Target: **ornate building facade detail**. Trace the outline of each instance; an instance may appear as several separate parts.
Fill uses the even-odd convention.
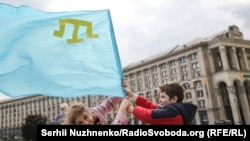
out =
[[[249,111],[250,103],[250,73],[249,69],[250,65],[250,41],[243,38],[243,34],[236,25],[228,26],[228,29],[212,36],[199,39],[195,41],[174,47],[170,52],[164,52],[153,57],[137,62],[131,64],[124,68],[124,73],[128,80],[135,82],[139,80],[136,72],[149,69],[153,66],[158,66],[153,70],[157,70],[159,78],[158,84],[167,83],[171,81],[176,81],[182,84],[186,88],[185,98],[185,102],[191,102],[198,105],[199,108],[194,122],[192,123],[201,125],[208,124],[214,124],[218,121],[223,120],[229,121],[233,124],[250,124],[250,109]],[[150,82],[154,82],[154,77],[150,75],[146,77],[147,85],[153,86],[149,89],[141,85],[139,90],[137,84],[133,85],[133,91],[139,93],[144,93],[155,92],[156,86]],[[139,78],[144,81],[144,76],[147,75],[143,72]],[[147,73],[155,75],[151,68]],[[163,69],[161,64],[165,64]],[[131,121],[133,121],[133,117],[131,117]],[[206,81],[203,81],[205,77]],[[152,98],[153,100],[157,98]]]

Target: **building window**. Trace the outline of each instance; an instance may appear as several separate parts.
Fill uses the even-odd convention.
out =
[[[143,91],[143,86],[141,84],[138,88],[139,91]]]
[[[157,90],[155,90],[154,93],[154,97],[156,100],[158,102],[160,98],[160,95],[159,95]]]
[[[201,75],[199,71],[195,71],[193,74],[193,77],[196,78],[200,77]]]
[[[182,76],[182,80],[189,80],[189,75],[187,74],[183,74]]]
[[[140,84],[142,83],[142,79],[140,77],[138,80],[139,85]]]
[[[146,84],[146,89],[150,89],[151,88],[151,84],[149,83]]]
[[[145,82],[150,82],[150,80],[149,76],[146,76],[145,80],[147,81]]]
[[[147,99],[148,98],[151,102],[152,100],[151,92],[147,92],[146,95]]]
[[[194,86],[195,88],[202,87],[202,81],[199,80],[194,82]]]
[[[129,75],[131,77],[129,78],[134,78],[134,73],[133,73]]]
[[[203,91],[197,91],[197,97],[204,97]]]
[[[166,77],[167,75],[167,71],[163,71],[162,73],[162,77]]]
[[[155,87],[159,86],[159,84],[157,80],[156,80],[154,84],[154,88]]]
[[[178,73],[177,72],[177,70],[178,69],[175,68],[171,69],[171,73],[174,74]]]
[[[131,86],[134,86],[135,85],[135,81],[133,80],[131,80],[130,83]]]
[[[141,71],[139,71],[135,74],[137,74],[137,76],[141,76]]]
[[[185,72],[189,70],[188,69],[187,65],[183,65],[185,66],[181,66],[181,72]]]
[[[161,65],[160,63],[160,68],[163,69],[167,68],[166,67],[166,63],[162,63]]]
[[[201,125],[208,125],[209,122],[207,114],[207,111],[199,111],[200,121],[201,119]]]
[[[205,100],[199,100],[198,103],[199,107],[201,108],[205,108]]]
[[[157,74],[153,74],[154,79],[158,79],[158,74],[156,73]]]
[[[189,89],[190,89],[190,84],[188,83],[184,83],[183,86],[186,90]]]
[[[178,77],[176,76],[174,76],[173,79],[174,82],[178,82]]]
[[[193,64],[192,62],[192,68],[194,69],[198,69],[199,67],[199,66],[198,62],[194,62]]]
[[[168,63],[170,63],[170,66],[175,66],[176,64],[176,60],[172,60]]]
[[[131,91],[134,92],[135,92],[135,88],[133,87],[131,87]]]
[[[153,72],[157,71],[157,66],[154,66],[151,68]]]
[[[192,53],[194,54],[190,54],[191,61],[192,60],[198,59],[197,58],[197,53]]]
[[[167,84],[168,83],[168,79],[163,79],[162,82],[163,84]]]
[[[138,119],[134,118],[134,125],[139,125],[139,123]]]
[[[187,99],[191,99],[192,97],[192,96],[191,92],[188,92],[185,94],[186,98]]]
[[[144,73],[147,74],[149,73],[149,69],[147,67],[145,70],[144,68]]]
[[[180,63],[182,63],[186,62],[186,57],[184,56],[180,58]]]

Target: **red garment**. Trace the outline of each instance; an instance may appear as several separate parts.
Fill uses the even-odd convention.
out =
[[[138,97],[135,102],[136,103],[136,107],[134,108],[133,113],[134,117],[143,122],[148,124],[155,125],[159,124],[178,125],[190,124],[193,119],[197,109],[197,106],[189,103],[176,103],[167,105],[163,107],[160,107],[154,103],[142,96],[138,96]]]

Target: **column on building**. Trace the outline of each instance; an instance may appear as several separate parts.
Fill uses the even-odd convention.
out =
[[[50,96],[48,99],[49,106],[48,104],[48,119],[50,119],[48,120],[53,119],[52,108],[52,101]],[[49,121],[49,122],[50,122],[51,121]]]
[[[239,96],[243,112],[245,121],[248,126],[250,123],[250,112],[249,112],[250,110],[247,97],[246,93],[245,88],[244,86],[240,86],[238,90],[239,90]]]
[[[33,114],[32,111],[32,100],[29,100],[28,102],[28,106],[29,112],[28,110],[29,115],[32,114]]]
[[[34,99],[34,101],[35,105],[34,103],[35,108],[34,106],[35,114],[40,114],[39,111],[39,106],[38,99]]]
[[[6,104],[4,107],[4,112],[5,110],[4,115],[4,126],[6,129],[7,121],[8,123],[7,119],[7,115],[10,114],[8,112],[9,110]]]
[[[22,120],[24,120],[27,115],[26,114],[26,106],[25,108],[26,104],[25,105],[26,102],[24,100],[21,106],[22,106],[22,110],[23,114],[22,112],[23,116]],[[22,121],[21,120],[21,122],[22,122]]]
[[[177,67],[175,67],[177,71],[177,73],[178,81],[182,81],[182,77],[180,65],[179,59],[176,58],[175,61],[175,66]]]
[[[35,113],[36,102],[33,98],[32,101],[32,111],[33,115],[37,113]]]
[[[214,116],[216,122],[216,120],[225,119],[225,109],[223,107],[223,102],[222,93],[222,89],[219,87],[215,85],[216,81],[214,84],[215,86],[213,87],[216,87],[212,90],[212,94],[213,93],[215,94],[215,98],[213,99],[212,97],[211,100],[213,107],[219,107],[217,108],[221,110],[213,110],[214,114],[213,112]]]
[[[24,104],[25,106],[25,115],[30,115],[29,114],[29,103],[26,99]],[[27,116],[25,116],[25,117],[26,117]]]
[[[46,97],[43,97],[42,100],[42,105],[43,113],[45,113],[47,117],[47,109],[46,101]]]
[[[5,114],[5,122],[6,120],[5,128],[9,126],[9,119],[10,115],[9,117],[10,113],[10,106],[8,105],[6,105],[7,111],[6,115],[7,113],[7,117]]]
[[[31,99],[29,102],[29,114],[33,114],[33,103]]]
[[[146,92],[151,89],[152,89],[154,85],[153,82],[154,78],[153,80],[153,72],[152,65],[149,69],[149,80],[150,84],[148,90],[147,88]]]
[[[234,47],[232,47],[231,50],[232,57],[233,65],[234,69],[239,70],[240,70],[237,56],[236,52],[236,48]]]
[[[146,71],[145,73],[146,68],[144,69],[142,69],[142,78],[141,76],[142,80],[142,85],[141,83],[142,87],[142,90],[140,90],[144,92],[145,90],[145,81]]]
[[[13,127],[15,121],[14,116],[14,110],[16,110],[15,103],[11,103],[10,106],[11,111],[10,116],[11,114],[11,120],[9,125],[12,127]],[[15,113],[16,113],[16,112],[15,111]]]
[[[1,120],[0,121],[2,121],[3,121],[3,123],[1,122],[0,125],[0,129],[2,129],[5,124],[4,125],[5,121],[5,117],[6,113],[5,105],[2,105],[1,110],[1,114],[0,112],[1,117],[0,118]]]
[[[6,121],[5,124],[5,129],[7,127],[9,123],[8,124],[9,120],[8,117],[10,117],[6,115],[9,115],[9,106],[7,105],[4,107],[6,108],[5,113],[4,120]]]
[[[60,104],[64,103],[62,102],[62,98],[57,98],[56,107],[55,106],[56,111],[56,115],[60,113],[61,109],[60,111]]]
[[[242,70],[246,70],[249,71],[249,67],[246,54],[245,48],[241,48],[242,59],[243,63],[242,61],[243,64],[243,68],[245,68]]]
[[[162,64],[158,65],[157,66],[157,72],[158,78],[157,79],[158,83],[156,87],[156,88],[160,85],[162,84],[162,77],[161,72],[162,74],[162,67],[161,69],[162,65]],[[156,89],[152,89],[151,92],[152,101],[155,103],[157,103],[158,102],[157,95],[156,95],[154,90]]]
[[[134,79],[135,83],[134,81],[135,85],[134,83],[135,87],[135,90],[138,91],[138,71],[136,72],[134,72]]]
[[[45,115],[44,108],[43,110],[44,106],[43,98],[40,98],[39,101],[39,108],[40,110],[42,115]],[[47,116],[47,115],[46,114],[46,116]]]
[[[134,83],[135,79],[134,76],[134,72],[131,72],[131,74],[130,72],[128,76],[129,80],[128,82],[132,91],[136,92],[135,81]]]
[[[2,130],[2,126],[3,126],[1,121],[3,121],[3,118],[1,117],[4,117],[4,109],[1,105],[0,107],[0,116],[1,114],[0,119],[0,130],[1,128]],[[1,130],[0,131],[0,136],[1,134]]]
[[[56,117],[60,112],[60,108],[59,104],[60,106],[59,100],[60,98],[59,97],[55,97],[54,100],[54,112],[55,110],[54,114],[54,118],[52,118],[51,122],[55,122],[54,121]]]
[[[20,126],[21,126],[20,122],[21,124],[22,114],[22,110],[21,103],[19,100],[18,104],[18,108],[17,106],[18,112],[15,118],[17,122],[16,123],[16,127],[15,128],[19,127]],[[17,119],[17,117],[18,117],[18,118]]]
[[[240,115],[238,107],[237,98],[235,93],[235,89],[234,86],[228,86],[227,88],[230,104],[233,115],[234,122],[235,124],[239,124],[241,122]]]
[[[4,119],[5,123],[4,121],[5,125],[4,123],[6,129],[9,124],[9,118],[10,110],[9,105],[6,105],[5,108],[6,108],[5,113]]]
[[[157,70],[158,76],[158,85],[161,85],[163,83],[162,76],[162,69],[163,71],[162,66],[164,63],[163,63],[159,65],[158,66],[159,69]],[[166,63],[165,66],[166,68]]]
[[[227,57],[226,50],[225,46],[221,46],[223,45],[219,46],[219,49],[222,63],[223,67],[223,70],[228,70],[229,68],[228,61]]]
[[[192,74],[193,76],[193,71],[194,71],[192,67],[192,63],[191,59],[190,54],[186,57],[187,59],[187,64],[188,70],[188,74],[190,78],[191,81],[193,79]]]
[[[208,51],[208,55],[209,61],[211,65],[210,64],[211,72],[214,73],[215,71],[215,66],[213,58],[214,56],[212,50],[209,49]]]

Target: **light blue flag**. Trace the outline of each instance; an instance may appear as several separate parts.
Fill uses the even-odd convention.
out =
[[[58,12],[45,12],[36,10],[25,6],[15,7],[5,4],[0,4],[0,69],[0,91],[8,96],[13,97],[36,95],[44,95],[56,97],[63,97],[67,98],[84,96],[89,95],[98,95],[124,97],[125,93],[122,88],[122,84],[123,74],[114,33],[109,9],[102,10],[90,11]]]

